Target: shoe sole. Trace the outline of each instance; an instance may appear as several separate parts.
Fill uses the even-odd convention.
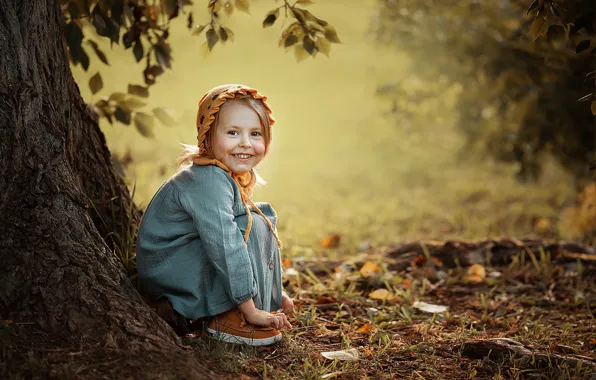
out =
[[[279,342],[282,338],[282,333],[268,338],[247,338],[238,336],[207,328],[206,330],[211,334],[219,338],[219,340],[227,343],[242,344],[246,344],[252,346],[264,346],[273,344]]]

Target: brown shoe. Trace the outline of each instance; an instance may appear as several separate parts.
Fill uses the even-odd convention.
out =
[[[274,328],[257,326],[247,322],[243,314],[236,308],[235,308],[211,318],[206,330],[217,337],[222,341],[230,343],[243,344],[254,346],[261,346],[270,345],[278,342],[282,339],[282,335],[280,331]]]

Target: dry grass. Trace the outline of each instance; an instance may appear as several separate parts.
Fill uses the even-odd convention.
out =
[[[291,320],[295,328],[286,333],[282,342],[272,347],[246,348],[219,343],[210,338],[187,338],[187,343],[199,348],[201,354],[225,374],[231,372],[251,378],[294,379],[317,379],[326,378],[349,379],[433,379],[589,379],[592,372],[587,364],[579,367],[565,365],[540,367],[527,357],[474,360],[461,355],[461,345],[472,339],[500,337],[511,338],[547,355],[554,354],[580,354],[596,360],[596,338],[594,310],[596,306],[594,267],[589,270],[578,264],[554,262],[545,254],[534,259],[520,254],[506,267],[485,267],[490,275],[483,282],[472,284],[464,281],[466,268],[446,268],[436,263],[419,266],[414,263],[404,271],[397,273],[382,269],[376,277],[367,277],[356,271],[330,270],[330,275],[315,275],[305,269],[298,270],[298,275],[285,276],[287,287],[296,299],[297,309]],[[360,359],[353,361],[326,360],[321,352],[356,348]],[[443,314],[422,313],[411,306],[416,301],[449,306],[448,312]],[[378,288],[388,289],[397,298],[391,303],[372,299],[368,295]],[[362,260],[377,258],[380,268],[390,260],[381,255],[372,254]],[[301,269],[310,266],[303,262],[295,265]],[[356,262],[355,270],[363,264]]]

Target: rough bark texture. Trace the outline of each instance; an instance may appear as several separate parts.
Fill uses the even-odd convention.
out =
[[[210,373],[183,351],[179,339],[169,327],[149,309],[129,281],[121,265],[101,236],[117,229],[112,221],[94,223],[90,215],[92,203],[100,207],[113,207],[101,201],[118,195],[117,213],[131,203],[127,191],[113,173],[104,139],[95,120],[89,115],[70,71],[62,36],[63,19],[57,0],[0,0],[0,149],[0,320],[11,320],[15,339],[21,345],[1,352],[0,378],[11,373],[10,361],[29,351],[57,352],[75,347],[79,354],[68,357],[80,378],[101,377],[102,366],[77,368],[77,360],[93,358],[111,363],[103,369],[119,378],[138,366],[138,357],[151,358],[144,369],[147,377],[156,376],[165,367],[162,362],[166,359],[170,366],[177,362],[178,371],[185,377],[211,377]],[[105,208],[95,215],[109,215]],[[46,367],[40,371],[57,371]]]

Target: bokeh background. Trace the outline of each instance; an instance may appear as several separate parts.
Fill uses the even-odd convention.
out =
[[[576,178],[546,154],[540,158],[543,171],[536,181],[519,181],[519,164],[499,162],[469,146],[469,138],[462,130],[461,99],[468,89],[466,83],[451,80],[438,71],[435,82],[429,88],[428,63],[433,61],[433,49],[429,45],[426,65],[399,45],[379,42],[378,23],[383,11],[377,1],[320,0],[307,8],[334,26],[343,44],[333,44],[329,59],[322,55],[297,63],[293,53],[277,46],[282,27],[283,18],[270,28],[262,28],[261,23],[267,12],[278,4],[270,0],[252,0],[249,14],[236,12],[224,21],[235,33],[235,43],[218,44],[208,56],[200,52],[204,37],[192,36],[184,22],[174,22],[171,28],[172,66],[152,88],[146,107],[166,107],[172,111],[178,123],[172,127],[156,125],[153,138],[143,137],[133,126],[111,125],[102,119],[101,126],[113,155],[125,166],[127,179],[137,204],[144,208],[160,185],[176,172],[175,161],[181,150],[180,143],[196,144],[195,116],[198,99],[210,88],[225,83],[242,83],[256,88],[268,97],[276,119],[270,153],[260,166],[260,174],[269,184],[256,190],[254,200],[271,202],[279,216],[279,230],[288,255],[324,254],[339,255],[357,252],[371,245],[380,246],[422,239],[483,239],[497,236],[574,238],[573,229],[564,228],[563,210],[576,201]],[[142,83],[143,63],[135,64],[130,50],[104,42],[101,47],[110,54],[110,67],[93,60],[87,73],[77,66],[72,69],[86,101],[93,102],[116,91],[125,91],[128,83]],[[91,75],[101,71],[105,89],[93,96],[86,85]],[[209,18],[204,2],[196,1],[193,9],[195,23],[206,23]],[[334,249],[322,248],[320,240],[334,234],[341,234],[341,243]],[[407,104],[397,101],[394,95],[395,85],[408,100]],[[486,121],[494,116],[488,107],[483,116]],[[484,128],[470,120],[467,129]]]

